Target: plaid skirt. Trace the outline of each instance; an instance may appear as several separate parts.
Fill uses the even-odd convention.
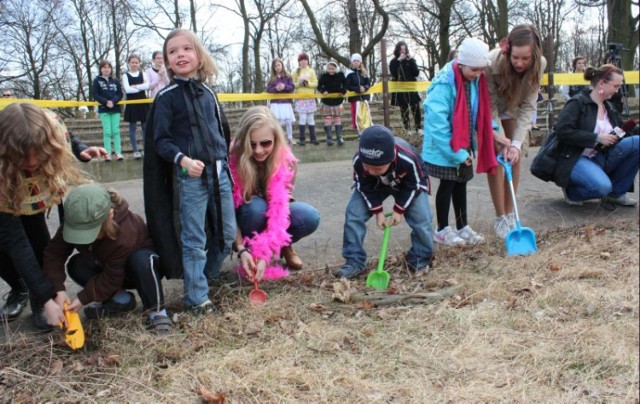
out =
[[[448,167],[436,165],[426,162],[427,167],[429,176],[445,180],[453,181],[461,183],[467,182],[473,178],[473,165],[469,166],[462,164],[457,167]]]
[[[320,110],[323,117],[339,117],[344,112],[344,108],[342,104],[335,106],[333,106],[322,104]]]

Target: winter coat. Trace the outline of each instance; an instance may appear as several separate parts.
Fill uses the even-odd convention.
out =
[[[347,90],[355,92],[360,93],[360,86],[363,86],[365,93],[370,87],[370,77],[362,75],[359,69],[350,69],[347,73],[345,77],[345,86]],[[363,95],[351,96],[347,98],[348,102],[363,100],[369,100],[371,96],[367,94]]]
[[[113,220],[118,224],[118,236],[116,240],[108,238],[98,239],[87,245],[76,245],[66,242],[63,237],[63,225],[59,228],[54,237],[47,246],[44,252],[44,271],[53,284],[55,292],[65,290],[65,264],[75,249],[80,254],[91,259],[102,272],[90,279],[77,296],[83,305],[96,301],[105,301],[121,289],[125,278],[125,269],[127,261],[131,254],[141,248],[149,248],[153,246],[143,219],[129,210],[128,202],[124,199],[114,207],[114,215]]]
[[[429,86],[426,97],[423,103],[424,111],[424,136],[422,152],[422,159],[431,164],[446,167],[457,167],[469,157],[469,151],[461,149],[454,153],[450,143],[452,136],[453,115],[456,98],[456,86],[453,68],[453,62],[449,62],[440,71]],[[470,91],[472,114],[472,127],[475,131],[478,106],[478,79],[470,82]],[[475,149],[475,137],[471,136],[471,147]]]
[[[596,145],[598,134],[594,132],[596,125],[598,110],[598,105],[592,100],[588,91],[582,91],[567,101],[556,122],[554,128],[558,141],[558,159],[554,173],[553,180],[558,186],[564,188],[568,186],[571,173],[575,165],[582,154],[585,148],[592,148]],[[613,127],[622,126],[622,120],[611,101],[605,101],[604,105],[610,122]],[[608,153],[607,149],[598,153]]]
[[[116,104],[122,99],[123,95],[122,87],[119,81],[115,78],[110,77],[108,79],[98,75],[93,82],[93,95],[95,100],[100,103],[98,110],[99,113],[120,113],[121,111],[120,106]],[[111,109],[106,106],[108,101],[112,101],[114,105]]]
[[[293,93],[295,88],[294,83],[291,77],[277,77],[274,81],[269,83],[267,88],[267,92],[272,93],[280,94],[287,93]],[[290,99],[272,99],[269,103],[282,104],[286,103],[290,103],[293,101]],[[277,84],[283,84],[284,86],[283,90],[277,90]]]
[[[512,141],[518,141],[523,143],[522,151],[526,151],[528,143],[528,135],[532,127],[532,115],[537,107],[537,103],[539,83],[528,86],[522,93],[523,97],[515,106],[508,108],[504,105],[504,101],[498,93],[498,84],[501,79],[501,75],[498,64],[498,60],[501,55],[501,49],[497,48],[488,53],[491,63],[485,70],[486,79],[492,104],[492,111],[493,121],[496,122],[499,128],[498,133],[504,134],[500,116],[504,113],[511,118],[516,120],[516,126],[513,135]],[[546,67],[546,59],[543,57],[541,61],[541,67],[540,76],[541,78]]]
[[[402,82],[416,82],[419,75],[417,64],[414,58],[401,60],[401,61],[395,58],[390,61],[389,67],[390,73],[393,81]],[[415,105],[420,103],[420,97],[418,92],[395,92],[391,94],[391,105],[395,106],[406,107],[410,105]]]
[[[393,195],[395,202],[393,210],[403,215],[419,192],[430,192],[426,166],[413,146],[400,138],[395,137],[395,146],[396,156],[386,174],[379,176],[367,174],[358,153],[355,154],[353,161],[355,191],[361,193],[371,214],[382,212],[383,208],[382,204],[388,195]],[[383,182],[380,177],[386,177],[388,185]]]
[[[315,71],[311,67],[307,66],[306,68],[302,69],[298,73],[298,69],[294,70],[291,75],[295,88],[295,93],[300,94],[313,94],[318,84],[317,77]],[[300,80],[304,78],[307,82],[303,85],[300,84]]]
[[[344,95],[346,93],[345,80],[345,75],[341,72],[336,72],[332,75],[326,72],[321,75],[318,84],[318,91],[321,93],[327,92],[331,94],[334,93],[339,93]],[[338,98],[325,98],[321,99],[322,103],[329,106],[336,106],[340,105],[344,100],[343,96]]]

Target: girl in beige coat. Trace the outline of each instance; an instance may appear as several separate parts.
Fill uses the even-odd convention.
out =
[[[498,135],[495,137],[496,151],[512,164],[514,189],[517,190],[520,174],[520,154],[527,151],[529,133],[532,126],[531,118],[536,106],[539,84],[546,66],[546,61],[542,55],[542,48],[539,34],[533,25],[526,24],[514,27],[506,38],[501,41],[500,47],[490,52],[491,65],[486,68],[485,73],[491,99],[493,120],[499,125]],[[510,229],[515,227],[515,218],[513,212],[513,205],[502,167],[498,166],[494,174],[488,174],[488,181],[492,199],[496,212],[494,229],[497,236],[504,238]]]

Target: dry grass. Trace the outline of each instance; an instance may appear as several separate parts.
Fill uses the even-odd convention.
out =
[[[639,241],[636,221],[616,223],[607,228],[584,227],[552,231],[538,235],[539,253],[528,257],[505,257],[501,243],[494,239],[483,247],[439,249],[434,271],[427,277],[412,279],[394,257],[387,263],[392,272],[392,292],[399,293],[433,290],[454,284],[461,285],[458,295],[432,305],[375,307],[365,304],[330,302],[333,279],[326,269],[301,273],[267,287],[270,302],[259,309],[248,304],[246,288],[222,290],[215,296],[223,312],[212,319],[179,318],[175,334],[160,338],[143,331],[138,315],[86,324],[90,344],[83,352],[71,353],[56,336],[12,335],[0,349],[0,394],[9,401],[133,401],[194,402],[207,392],[234,402],[332,401],[337,402],[506,402],[638,402],[639,376],[638,367]],[[359,294],[365,293],[362,278],[352,284]]]

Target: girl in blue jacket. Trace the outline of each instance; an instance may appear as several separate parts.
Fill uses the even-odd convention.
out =
[[[422,156],[427,165],[430,176],[439,178],[440,182],[436,196],[436,212],[438,225],[434,233],[434,242],[446,245],[471,244],[482,242],[485,238],[477,233],[467,223],[466,183],[473,177],[473,161],[477,159],[477,173],[493,171],[497,163],[493,149],[493,130],[490,99],[483,73],[484,68],[490,64],[488,56],[489,52],[488,46],[478,39],[466,38],[460,46],[457,60],[450,61],[439,73],[429,87],[424,104],[425,117]],[[452,200],[456,222],[456,230],[448,225],[449,207]]]

